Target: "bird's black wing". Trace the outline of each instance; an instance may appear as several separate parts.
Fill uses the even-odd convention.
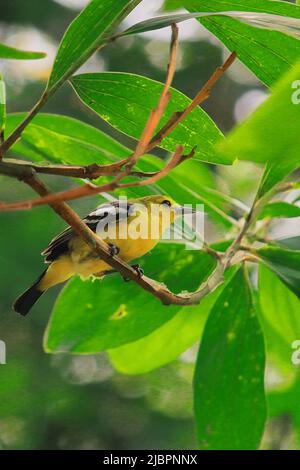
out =
[[[121,204],[117,201],[112,201],[114,202],[104,204],[100,206],[94,211],[87,215],[83,220],[92,231],[96,232],[97,226],[100,221],[104,219],[106,223],[109,223],[110,219],[117,222],[128,217],[129,212],[131,205],[123,203]],[[69,242],[76,234],[73,229],[69,227],[66,229],[53,239],[42,253],[45,258],[46,263],[52,262],[65,253],[68,252]]]

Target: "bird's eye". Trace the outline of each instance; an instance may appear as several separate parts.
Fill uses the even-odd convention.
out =
[[[171,202],[169,200],[165,200],[160,204],[167,206],[167,207],[171,207]]]

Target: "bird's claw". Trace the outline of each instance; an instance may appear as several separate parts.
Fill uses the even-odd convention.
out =
[[[111,257],[118,255],[120,251],[119,246],[118,248],[115,244],[111,243],[108,243],[109,246],[110,256],[113,256]]]
[[[137,264],[133,265],[132,264],[132,268],[137,272],[139,280],[144,274],[144,270]],[[125,282],[129,282],[131,279],[131,278],[123,276],[123,278]]]
[[[144,270],[138,265],[140,264],[134,264],[136,265],[132,265],[132,267],[137,273],[139,278],[141,278],[144,274]]]

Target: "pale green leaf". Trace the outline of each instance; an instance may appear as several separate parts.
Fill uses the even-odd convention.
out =
[[[296,62],[300,55],[300,42],[295,38],[289,36],[281,32],[269,30],[259,29],[244,23],[236,19],[225,17],[220,18],[215,17],[211,18],[198,19],[202,24],[217,37],[232,51],[236,51],[240,60],[263,82],[269,86],[273,85],[278,79],[282,75]],[[237,2],[234,0],[182,0],[179,5],[183,6],[191,12],[213,12],[236,11],[273,14],[300,19],[300,8],[287,2],[264,0],[240,0]]]
[[[221,151],[227,155],[235,155],[242,160],[248,160],[258,162],[267,162],[276,164],[275,168],[277,172],[275,179],[273,174],[272,179],[265,183],[264,193],[269,189],[272,184],[278,182],[278,176],[284,177],[285,172],[289,173],[300,164],[299,150],[300,142],[300,135],[299,131],[300,119],[299,106],[296,101],[296,91],[292,86],[295,81],[298,80],[300,72],[300,61],[296,66],[287,74],[281,79],[274,89],[272,95],[243,123],[233,130],[226,140],[221,146]]]
[[[265,361],[263,336],[255,313],[249,285],[242,267],[224,290],[213,307],[205,327],[198,355],[194,380],[194,401],[197,432],[201,449],[214,450],[237,450],[258,449],[263,432],[266,415],[266,408],[264,392],[264,371]]]

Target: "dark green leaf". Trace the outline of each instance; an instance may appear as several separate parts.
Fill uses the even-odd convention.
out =
[[[109,351],[110,358],[115,368],[124,374],[143,374],[157,368],[169,363],[194,344],[200,338],[208,315],[210,311],[226,284],[224,283],[213,292],[202,299],[200,305],[196,305],[192,307],[184,307],[169,321],[149,335],[139,340]],[[232,271],[227,273],[226,279],[232,278]]]
[[[82,101],[100,115],[103,119],[122,132],[139,139],[152,109],[156,107],[163,88],[163,84],[141,76],[124,73],[99,73],[78,75],[72,78],[71,82]],[[197,145],[196,155],[200,160],[215,163],[231,164],[233,160],[233,156],[223,157],[217,155],[213,145],[222,138],[222,134],[210,118],[201,108],[199,106],[191,112],[189,116],[172,131],[170,135],[163,140],[161,146],[173,152],[178,144],[184,145],[186,153],[190,151]],[[173,113],[183,110],[190,104],[191,100],[177,90],[171,88],[171,98],[160,124],[164,125]]]
[[[22,135],[22,139],[15,144],[12,149],[15,154],[24,156],[36,161],[47,161],[52,162],[85,165],[95,163],[108,163],[106,162],[120,159],[129,155],[130,151],[110,137],[99,130],[82,122],[66,116],[47,114],[39,114],[26,129]],[[8,134],[24,119],[24,113],[14,114],[8,116],[7,128]]]
[[[299,106],[294,101],[292,84],[299,79],[300,69],[300,61],[288,74],[284,76],[274,88],[272,96],[268,99],[243,123],[233,130],[221,147],[222,152],[228,155],[238,155],[238,159],[259,162],[274,162],[280,166],[275,166],[277,173],[274,183],[278,182],[278,175],[282,171],[281,176],[284,177],[285,170],[288,173],[300,163],[299,151],[300,141],[300,134],[299,130],[300,120]],[[274,182],[274,173],[272,178],[264,189],[264,193]],[[284,132],[282,132],[282,127],[284,121]],[[282,166],[283,159],[286,163]]]
[[[113,348],[135,341],[149,334],[173,318],[175,314],[179,312],[180,306],[164,306],[155,298],[146,292],[133,282],[125,284],[119,275],[109,275],[101,281],[81,281],[78,277],[71,281],[63,290],[56,303],[47,331],[45,342],[45,347],[48,352],[63,352],[90,353]],[[179,292],[184,289],[193,291],[210,274],[216,262],[208,255],[199,251],[186,251],[183,246],[173,245],[168,244],[157,247],[153,253],[142,259],[141,264],[147,275],[167,284],[172,291]]]
[[[40,59],[44,58],[48,54],[41,52],[37,52],[25,51],[13,48],[3,44],[0,44],[0,58],[3,59],[8,59],[27,60]]]
[[[277,218],[275,217],[287,218],[300,217],[300,207],[290,203],[283,201],[274,201],[264,206],[264,207],[260,213],[258,219],[271,218]]]
[[[272,245],[256,250],[257,254],[273,272],[275,272],[284,283],[300,298],[300,251],[292,250],[285,250],[279,247],[273,246]]]
[[[262,81],[267,85],[270,86],[294,64],[299,57],[300,53],[300,42],[296,39],[277,31],[257,29],[242,22],[236,19],[223,17],[221,18],[213,17],[215,18],[204,18],[199,20],[204,26],[216,36],[232,51],[236,51],[240,60]],[[300,18],[300,8],[286,2],[263,0],[239,0],[238,4],[235,0],[184,0],[179,3],[191,12],[213,12],[236,11],[252,12],[276,14],[289,17]]]
[[[105,36],[109,30],[117,25],[141,0],[104,0],[91,0],[87,6],[71,24],[65,34],[60,45],[49,81],[48,85],[48,89],[52,89],[68,79],[98,48],[105,43]]]
[[[205,327],[197,360],[194,382],[194,396],[197,430],[201,449],[244,450],[258,448],[263,431],[266,414],[266,409],[264,391],[264,343],[261,329],[254,310],[249,284],[244,272],[241,268],[219,297],[212,310]]]

